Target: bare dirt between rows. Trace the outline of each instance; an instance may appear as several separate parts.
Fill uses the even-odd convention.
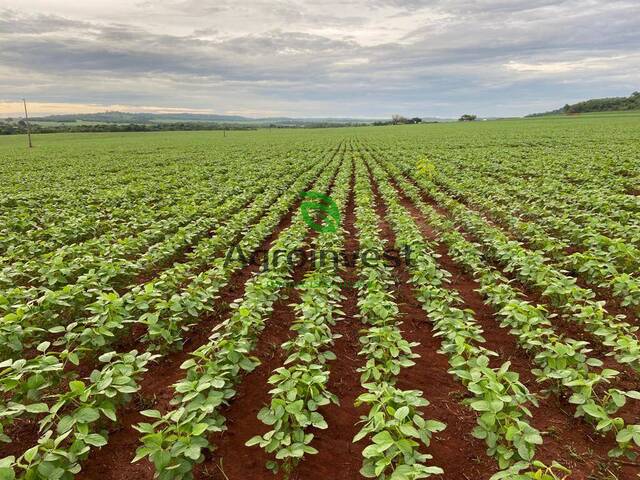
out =
[[[300,302],[300,297],[295,287],[309,270],[309,265],[305,264],[302,268],[297,268],[293,276],[293,283],[276,303],[256,346],[252,353],[262,362],[257,368],[242,378],[236,389],[236,395],[229,406],[221,411],[226,419],[227,430],[219,434],[212,435],[210,439],[215,448],[213,453],[207,452],[205,462],[196,468],[196,479],[224,478],[221,471],[230,479],[273,479],[273,475],[265,469],[265,462],[269,459],[264,450],[258,447],[246,447],[244,443],[254,436],[266,433],[270,429],[256,417],[262,407],[270,403],[268,379],[274,370],[283,365],[287,353],[280,346],[296,334],[289,330],[295,319],[295,314],[291,305]]]
[[[413,350],[420,355],[414,367],[403,369],[397,382],[400,388],[422,390],[431,404],[423,410],[424,417],[445,422],[448,429],[434,436],[432,443],[425,451],[435,457],[428,463],[445,468],[445,480],[487,480],[497,469],[495,461],[486,455],[484,442],[470,435],[477,422],[475,413],[460,403],[469,393],[447,371],[449,367],[446,355],[437,352],[440,343],[409,282],[409,272],[401,263],[393,269],[397,282],[396,299],[401,313],[404,338],[421,343]],[[295,317],[290,303],[300,300],[294,288],[290,287],[276,304],[254,351],[263,364],[242,379],[233,402],[224,409],[228,430],[211,438],[215,449],[195,471],[197,480],[262,480],[281,479],[265,469],[264,464],[268,457],[260,447],[247,447],[243,444],[254,435],[263,433],[269,429],[257,419],[257,412],[270,401],[268,379],[273,370],[282,365],[285,353],[279,346],[293,334],[289,329]],[[292,480],[360,479],[361,452],[366,440],[353,445],[352,438],[359,429],[357,424],[364,410],[355,408],[354,401],[362,391],[357,370],[364,360],[359,357],[357,292],[354,287],[357,276],[354,266],[350,266],[342,273],[345,317],[333,329],[342,336],[332,348],[338,359],[331,363],[329,389],[339,397],[341,404],[323,407],[321,411],[330,428],[316,431],[313,446],[319,450],[318,455],[307,455],[292,475]],[[187,335],[184,350],[167,356],[151,367],[141,382],[142,390],[134,401],[119,412],[117,429],[110,434],[108,447],[93,451],[77,479],[152,480],[154,471],[149,461],[129,464],[139,444],[139,434],[132,426],[145,419],[138,411],[151,408],[167,411],[173,392],[172,385],[184,375],[179,367],[191,352],[207,341],[211,329],[227,316],[229,304],[243,295],[246,281],[257,272],[258,266],[250,266],[234,274],[216,302],[216,311],[202,316],[199,323]],[[564,398],[541,398],[540,407],[533,410],[532,424],[543,433],[546,442],[538,450],[538,458],[548,463],[555,460],[573,469],[572,480],[633,479],[640,469],[628,464],[619,469],[605,454],[613,445],[612,439],[597,437],[590,425],[572,418],[573,409]],[[439,265],[452,274],[450,288],[458,291],[485,331],[486,345],[501,355],[491,363],[494,367],[507,360],[532,392],[541,392],[531,372],[532,361],[507,331],[499,327],[495,311],[484,303],[476,281],[452,260],[445,245],[438,243]],[[18,424],[12,433],[19,441],[1,448],[0,456],[19,454],[36,443],[38,436],[35,423]],[[346,231],[345,250],[349,259],[358,249],[354,220],[353,177],[344,222]],[[404,205],[427,239],[438,241],[438,234],[424,219],[419,211],[393,183]],[[395,240],[378,187],[372,179],[382,236],[392,247]],[[290,225],[295,206],[283,219],[261,248],[267,250],[279,233]],[[559,331],[580,338],[586,336],[576,324],[558,322]],[[307,270],[307,266],[294,270],[294,286],[300,281]],[[525,289],[523,294],[532,302],[540,302],[540,295]],[[446,211],[422,192],[424,200],[446,216]],[[624,416],[639,418],[640,412],[637,407]],[[618,477],[606,477],[609,472],[617,472]],[[625,386],[632,380],[624,376]]]
[[[277,320],[261,337],[257,355],[261,360],[266,356],[266,362],[246,377],[238,388],[238,395],[225,414],[229,430],[212,439],[217,448],[202,466],[198,468],[196,479],[225,479],[234,480],[249,479],[267,480],[282,478],[282,474],[275,476],[265,468],[265,462],[271,458],[260,447],[246,447],[245,442],[255,435],[263,434],[270,429],[257,419],[258,411],[270,401],[268,379],[273,370],[281,365],[285,357],[280,345],[292,335],[288,329],[294,319],[293,311],[289,308],[286,320]],[[359,414],[352,404],[359,392],[359,384],[355,365],[357,361],[357,325],[354,316],[358,311],[354,292],[344,292],[347,298],[343,305],[346,317],[333,328],[333,332],[342,334],[332,350],[338,359],[330,364],[329,390],[338,396],[342,406],[329,405],[320,410],[329,426],[327,430],[313,430],[314,436],[313,446],[320,452],[316,455],[307,455],[290,478],[310,480],[332,478],[336,471],[336,465],[340,465],[341,478],[359,478],[358,471],[360,467],[359,450],[351,447],[351,439],[355,433],[355,426],[359,418]],[[346,229],[353,225],[352,202],[347,208]],[[353,272],[348,270],[342,274],[347,286],[351,285]],[[297,293],[293,289],[290,303],[299,301]],[[347,239],[347,252],[353,244],[352,239]],[[295,283],[301,280],[301,274]]]
[[[549,304],[547,300],[540,291],[529,285],[524,284],[513,272],[508,272],[499,264],[487,255],[483,255],[485,262],[504,276],[516,287],[527,300],[534,304],[543,305],[549,313],[556,315],[553,319],[553,325],[556,332],[563,336],[588,342],[591,350],[589,355],[602,361],[603,367],[618,370],[621,374],[611,382],[610,386],[626,390],[640,390],[640,377],[630,366],[620,363],[610,354],[610,350],[602,344],[601,340],[590,333],[577,321],[573,321],[559,309]],[[624,418],[633,423],[640,417],[640,405],[636,402],[629,402],[620,413]],[[438,204],[415,184],[412,180],[407,179],[420,190],[423,200],[431,206],[443,217],[451,218],[450,212]],[[466,231],[461,227],[457,227],[458,232],[469,242],[481,242],[478,237]],[[586,287],[583,281],[581,286]],[[577,283],[581,283],[579,278]]]
[[[228,285],[221,290],[220,296],[221,302],[216,300],[215,311],[203,315],[194,330],[185,335],[185,343],[183,351],[175,353],[161,359],[162,364],[179,365],[186,354],[198,348],[208,337],[210,330],[228,310],[229,302],[242,295],[244,284],[249,277],[258,269],[257,265],[251,265],[243,271],[237,272],[232,277]],[[12,443],[0,445],[0,455],[19,456],[27,449],[36,444],[39,437],[37,421],[33,419],[18,418],[14,424],[6,429],[8,436],[13,439]],[[135,323],[130,334],[119,339],[113,346],[114,351],[127,352],[132,350],[145,351],[146,347],[140,340],[145,331],[145,325]],[[78,378],[87,378],[98,365],[97,359],[88,355],[78,366],[68,363],[65,368],[65,373],[74,372]],[[293,208],[284,216],[277,228],[264,242],[262,248],[268,248],[275,237],[276,233],[284,229],[290,224],[293,212],[297,211],[300,202],[297,202]],[[135,405],[141,406],[140,410],[148,409],[149,402],[143,391],[137,395]],[[173,264],[181,262],[185,259],[186,251],[174,258]],[[66,385],[65,381],[55,389],[62,392]],[[197,332],[206,333],[205,337],[199,336]],[[154,270],[156,274],[160,273],[162,268]],[[152,376],[150,371],[144,378],[148,378]],[[124,412],[134,407],[127,407]],[[155,367],[159,372],[161,367]],[[38,353],[33,349],[34,355]],[[145,385],[143,380],[143,390]],[[151,395],[155,398],[155,393]]]
[[[140,414],[141,410],[154,408],[162,412],[170,410],[170,402],[174,394],[172,386],[185,374],[179,367],[189,357],[189,353],[206,343],[213,327],[222,321],[230,311],[229,305],[244,294],[245,285],[251,276],[256,274],[260,268],[257,262],[247,266],[233,275],[227,287],[223,288],[216,302],[216,310],[211,314],[204,315],[186,337],[183,350],[164,357],[159,364],[153,365],[143,377],[136,401],[124,407],[120,413],[118,427],[109,437],[109,447],[92,451],[77,479],[95,479],[99,477],[108,479],[153,478],[154,468],[146,458],[134,464],[130,463],[139,444],[139,434],[132,426],[147,419]],[[299,199],[278,224],[257,251],[268,251],[283,230],[290,226],[301,201]],[[274,312],[273,318],[281,320],[279,312]],[[339,153],[339,146],[332,155],[332,159]],[[330,188],[336,180],[334,175]],[[264,338],[269,339],[269,333]],[[281,302],[277,307],[282,308]]]
[[[99,475],[109,478],[129,478],[141,471],[148,473],[148,478],[152,477],[152,468],[149,462],[143,460],[134,466],[130,465],[138,445],[139,433],[133,429],[133,425],[146,420],[138,411],[153,408],[161,410],[166,409],[173,395],[172,385],[183,376],[183,372],[179,367],[188,357],[190,353],[206,342],[213,327],[220,322],[229,311],[229,305],[243,294],[246,281],[259,270],[259,265],[251,264],[232,275],[227,285],[220,292],[214,306],[214,311],[203,314],[195,326],[184,335],[185,341],[182,351],[172,353],[162,358],[159,363],[151,365],[141,381],[141,389],[136,395],[133,401],[118,411],[118,422],[109,435],[109,445],[101,449],[93,449],[77,478],[95,478]],[[39,436],[37,421],[32,419],[17,419],[15,424],[6,429],[6,433],[15,441],[0,446],[0,458],[7,456],[18,456],[37,443]],[[278,225],[263,242],[258,251],[267,251],[280,233],[290,225],[294,214],[298,208],[301,201],[297,201],[291,209],[283,216]],[[139,339],[139,331],[135,331],[116,345],[118,351],[128,351],[134,348],[144,352],[145,347]],[[81,377],[87,376],[95,366],[95,361],[87,359],[77,369]],[[340,150],[340,144],[335,150],[326,165],[330,164]],[[181,252],[182,259],[190,247]]]
[[[619,468],[607,455],[608,450],[614,447],[615,443],[610,435],[605,438],[598,436],[591,426],[580,420],[574,419],[572,414],[576,410],[562,398],[558,398],[552,395],[546,396],[541,394],[541,389],[531,372],[533,365],[526,352],[519,348],[514,338],[505,330],[499,327],[495,312],[483,302],[481,295],[477,291],[480,285],[450,257],[444,244],[438,243],[436,251],[440,256],[439,263],[452,274],[450,287],[459,291],[467,306],[475,311],[475,317],[482,327],[487,341],[487,347],[497,352],[500,356],[492,361],[492,366],[497,366],[505,361],[511,361],[511,369],[519,374],[522,382],[533,392],[539,395],[539,407],[532,409],[533,416],[531,424],[544,434],[544,444],[537,449],[537,458],[549,464],[555,460],[572,469],[571,480],[592,480],[596,472],[615,472]],[[427,239],[438,242],[438,236],[435,230],[427,224],[419,211],[396,185],[403,206],[408,210]],[[621,478],[631,478],[632,473],[639,473],[640,469],[632,465],[623,465],[620,469]],[[421,191],[424,200],[443,214],[447,213]],[[528,298],[534,303],[534,299]]]
[[[362,462],[361,452],[364,446],[362,442],[355,444],[351,441],[359,430],[358,423],[361,416],[366,414],[364,407],[356,408],[353,403],[363,391],[357,369],[364,364],[364,358],[357,356],[360,349],[359,332],[362,326],[358,318],[357,291],[355,285],[357,278],[355,264],[347,265],[341,276],[344,283],[342,293],[346,298],[341,305],[346,316],[331,330],[342,336],[335,343],[333,350],[338,359],[331,363],[328,389],[337,396],[340,402],[339,406],[332,404],[322,408],[321,412],[329,426],[326,430],[316,430],[313,445],[320,452],[316,455],[308,455],[295,471],[295,478],[302,480],[322,480],[336,478],[347,480],[362,478],[359,473]],[[343,224],[346,234],[344,249],[348,258],[353,258],[358,251],[358,242],[355,227],[354,176],[352,176],[350,195]]]
[[[495,462],[486,455],[484,443],[470,435],[476,424],[476,418],[473,411],[463,406],[460,402],[467,394],[466,390],[453,376],[448,373],[449,365],[446,355],[438,353],[441,343],[435,334],[428,319],[409,282],[410,276],[405,264],[401,263],[394,270],[397,288],[396,299],[403,321],[403,337],[410,341],[421,343],[413,351],[420,355],[413,367],[403,369],[400,374],[398,384],[400,388],[421,390],[431,405],[422,410],[426,419],[434,419],[445,423],[448,428],[434,436],[431,445],[424,451],[434,456],[429,464],[441,467],[445,472],[443,478],[467,480],[489,478],[497,469]],[[395,245],[395,235],[386,218],[387,213],[377,186],[371,177],[376,203],[376,211],[381,219],[382,236],[391,246]]]
[[[237,395],[232,403],[223,413],[227,420],[228,430],[211,438],[216,448],[196,470],[196,479],[267,479],[282,478],[282,474],[275,476],[265,468],[265,462],[272,459],[262,448],[245,446],[246,441],[269,430],[256,416],[261,408],[270,402],[268,378],[276,368],[281,367],[286,356],[280,345],[296,334],[288,330],[296,317],[291,306],[284,308],[277,307],[259,341],[255,354],[262,362],[258,368],[246,376],[237,388]],[[344,306],[347,318],[332,329],[337,333],[345,332],[345,336],[339,339],[332,350],[339,359],[330,365],[329,390],[338,396],[341,402],[350,402],[346,407],[327,406],[320,409],[329,426],[328,430],[314,430],[314,447],[319,450],[319,455],[307,455],[291,478],[312,479],[328,478],[335,471],[336,457],[345,451],[335,449],[335,438],[349,441],[354,433],[345,433],[342,429],[353,430],[359,415],[350,415],[356,393],[351,393],[360,385],[354,380],[355,368],[349,368],[357,353],[353,343],[357,344],[357,336],[349,335],[351,326],[344,323],[353,321],[353,313],[357,308],[354,295],[348,296]],[[293,286],[297,285],[312,265],[306,263],[304,268],[296,271]],[[359,464],[349,469],[348,465],[359,456],[347,455],[342,463],[351,471],[357,473]],[[298,303],[300,299],[296,289],[291,287],[289,304]],[[342,376],[340,370],[346,367],[350,370]],[[348,212],[346,229],[352,221]],[[325,462],[327,454],[332,459],[329,463]],[[325,475],[322,470],[323,465],[325,470],[329,468]],[[312,466],[315,462],[320,468]],[[348,206],[347,213],[352,207]]]
[[[173,353],[163,358],[158,364],[151,366],[141,381],[141,388],[136,401],[124,408],[118,417],[118,428],[109,435],[109,446],[98,450],[93,450],[77,478],[82,479],[121,480],[134,478],[143,479],[153,479],[153,467],[146,459],[134,464],[130,463],[139,444],[139,434],[132,426],[147,420],[139,412],[145,409],[156,409],[163,411],[169,410],[169,403],[173,396],[172,385],[185,375],[179,367],[189,357],[189,353],[195,350],[206,342],[214,326],[223,320],[230,311],[229,305],[235,300],[242,297],[246,283],[259,269],[258,265],[252,264],[234,274],[226,287],[222,289],[216,304],[216,311],[205,315],[188,334],[182,351]],[[296,208],[294,206],[280,222],[278,226],[262,244],[261,249],[268,250],[278,235],[290,225]]]

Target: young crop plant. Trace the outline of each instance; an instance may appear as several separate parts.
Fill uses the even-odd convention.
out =
[[[68,454],[67,450],[58,448],[61,446],[55,440],[52,445],[51,440],[46,434],[41,439],[40,451],[52,448],[61,455],[69,460],[69,463],[65,466],[67,473],[72,475],[80,471],[81,465],[81,461],[87,456],[87,452],[93,447],[99,446],[91,443],[91,440],[87,441],[88,445],[83,446],[79,451],[74,450],[76,443],[68,448],[72,448],[70,456]],[[45,468],[39,466],[42,462],[37,459],[38,458],[32,459],[31,457],[33,450],[29,450],[29,458],[18,458],[17,460],[13,459],[9,462],[16,465],[15,469],[26,469],[30,472],[35,471],[39,468]],[[17,413],[36,413],[45,412],[40,408],[42,404],[38,404],[30,408],[34,412],[30,412],[26,408],[18,411]],[[333,161],[334,168],[327,170],[322,178],[326,180],[337,165],[338,161]],[[232,262],[229,268],[240,268],[242,265],[238,262]],[[223,271],[222,268],[225,264],[221,261],[214,271]],[[131,398],[129,397],[122,397],[122,403],[128,403]],[[51,456],[50,454],[46,454],[43,461],[47,461]],[[92,436],[87,438],[93,439],[97,439],[97,437],[93,437],[93,432],[88,432]],[[103,373],[107,371],[108,366],[106,366],[102,369]],[[84,434],[87,432],[84,430],[80,430],[80,434]],[[71,382],[69,385],[73,386],[78,384]],[[263,231],[262,235],[266,236],[268,233]],[[106,433],[106,431],[101,430],[101,434]],[[95,383],[100,383],[99,378]],[[149,352],[143,355],[151,355]],[[155,355],[152,359],[158,358]],[[278,222],[276,219],[274,225]],[[94,372],[93,376],[98,374]],[[109,412],[104,414],[108,416]],[[319,168],[323,168],[321,164]],[[29,475],[33,475],[33,473],[29,473]],[[32,464],[35,465],[32,469]],[[133,381],[132,377],[130,380]]]
[[[157,335],[157,341],[162,338],[169,348],[169,341],[181,344],[186,322],[197,317],[201,312],[209,310],[209,304],[235,271],[245,266],[240,259],[215,258],[210,268],[194,277],[181,296],[176,292],[189,277],[189,272],[195,266],[191,263],[177,264],[143,286],[136,287],[129,293],[121,297],[113,293],[103,296],[89,307],[93,316],[83,323],[75,322],[65,328],[61,326],[50,329],[53,334],[64,333],[53,344],[66,347],[61,352],[53,350],[51,342],[44,342],[38,346],[38,351],[43,352],[29,360],[6,361],[2,365],[0,388],[11,395],[2,424],[29,413],[28,409],[15,404],[36,402],[45,391],[61,382],[69,375],[73,379],[74,370],[64,373],[66,363],[77,365],[87,356],[105,351],[136,322],[144,324],[158,332],[167,330],[167,335]],[[251,254],[273,229],[294,201],[295,193],[284,194],[258,224],[246,233],[240,244],[246,254]],[[208,246],[200,245],[194,251],[196,264],[207,261],[233,236],[228,234],[216,237],[216,243]],[[313,171],[298,179],[297,184],[304,185],[312,179]],[[174,334],[168,335],[166,324],[184,327],[174,329]],[[165,301],[168,295],[173,303]],[[170,304],[173,308],[164,308]],[[144,336],[151,341],[152,337]]]
[[[468,204],[486,214],[493,220],[506,228],[516,239],[542,251],[545,256],[549,256],[557,267],[576,273],[593,287],[609,289],[620,301],[622,306],[634,309],[640,305],[640,280],[636,273],[640,263],[632,262],[628,265],[624,261],[621,267],[619,258],[627,256],[639,258],[634,246],[621,240],[613,241],[602,236],[593,235],[580,237],[578,251],[568,254],[570,244],[576,242],[576,236],[555,238],[542,226],[534,222],[523,221],[518,215],[514,214],[509,206],[496,203],[495,198],[500,192],[498,186],[489,191],[492,201],[487,200],[486,192],[467,189],[461,184],[449,179],[440,179],[438,183],[443,184],[448,191],[454,192]]]
[[[499,229],[489,224],[486,220],[446,194],[441,192],[431,181],[415,177],[420,187],[446,209],[456,226],[470,233],[478,240],[484,255],[504,266],[506,272],[513,272],[520,281],[538,291],[553,306],[562,312],[565,319],[581,324],[585,330],[599,340],[619,363],[628,365],[636,371],[640,373],[640,341],[637,337],[638,326],[625,321],[622,315],[609,315],[605,307],[605,302],[596,299],[593,291],[579,286],[576,279],[571,277],[549,265],[542,252],[527,250],[519,242],[512,240]]]
[[[272,429],[263,435],[255,436],[247,442],[247,446],[259,445],[275,458],[267,462],[267,468],[275,473],[282,471],[286,479],[290,477],[295,467],[306,454],[314,454],[318,451],[312,446],[313,434],[308,432],[308,428],[327,429],[328,425],[318,408],[331,403],[339,404],[337,398],[327,388],[330,372],[328,361],[335,360],[335,355],[330,350],[337,335],[330,329],[344,316],[339,303],[344,299],[341,294],[341,278],[336,264],[317,254],[314,269],[306,275],[304,281],[297,287],[302,301],[294,307],[296,319],[291,329],[297,336],[281,345],[288,355],[283,366],[276,369],[268,381],[273,387],[270,391],[271,403],[259,411],[258,418]],[[352,159],[344,159],[342,167],[336,178],[335,186],[332,196],[340,213],[344,213],[348,197],[352,170]],[[331,253],[339,257],[342,250],[345,233],[343,227],[320,232],[315,240],[315,252]]]
[[[236,239],[282,192],[277,187],[272,189],[258,186],[237,194],[225,204],[208,213],[157,244],[152,245],[146,253],[134,263],[124,258],[124,267],[116,266],[111,259],[104,260],[105,268],[115,269],[122,282],[173,260],[177,253],[193,245],[193,251],[186,255],[187,261],[174,265],[159,274],[159,278],[142,286],[136,286],[121,298],[114,289],[114,285],[99,270],[80,277],[76,283],[57,290],[45,290],[41,298],[4,298],[8,306],[12,305],[5,317],[6,322],[0,327],[0,338],[5,334],[7,355],[16,355],[50,335],[67,334],[57,339],[56,346],[65,346],[81,335],[86,336],[90,333],[101,333],[106,321],[111,328],[115,324],[105,317],[105,313],[117,316],[118,312],[105,312],[101,307],[110,307],[109,303],[125,303],[120,310],[121,320],[116,316],[120,328],[126,327],[137,310],[144,321],[148,318],[143,315],[149,308],[143,294],[156,301],[159,294],[177,294],[161,297],[165,303],[159,306],[179,315],[184,310],[196,311],[189,304],[190,295],[185,299],[176,293],[176,289],[189,280],[189,276],[197,274]],[[150,312],[148,323],[148,340],[159,344],[171,342],[170,336],[182,328],[179,324],[170,329],[164,328]],[[300,180],[299,171],[283,176],[282,185],[289,185]],[[115,335],[102,334],[88,347],[101,347]],[[242,211],[236,211],[261,192],[265,195]],[[75,321],[64,324],[59,321],[73,315]],[[138,302],[133,301],[132,295],[136,295]],[[206,238],[214,231],[215,236]]]
[[[386,172],[369,157],[367,163],[376,181],[387,210],[387,214],[398,244],[408,244],[412,246],[412,260],[409,268],[412,275],[412,282],[435,330],[442,339],[441,352],[448,356],[451,367],[450,372],[460,380],[472,395],[463,402],[478,413],[477,425],[473,432],[474,436],[485,441],[488,455],[495,457],[501,470],[507,470],[515,465],[531,465],[535,458],[536,447],[543,443],[541,435],[529,422],[531,415],[528,405],[537,405],[536,399],[520,381],[518,374],[510,370],[510,362],[505,362],[498,368],[490,368],[489,357],[498,355],[483,346],[482,328],[475,322],[471,310],[458,308],[463,303],[458,292],[444,288],[450,274],[437,266],[432,247],[427,243],[407,210],[401,205],[396,191],[389,183]]]
[[[361,158],[357,155],[355,188],[356,226],[360,247],[376,254],[374,262],[358,260],[358,305],[362,321],[365,326],[360,338],[362,349],[359,354],[366,358],[366,364],[360,369],[362,386],[365,391],[357,398],[356,405],[365,405],[369,411],[362,419],[363,426],[354,438],[354,443],[369,438],[369,445],[363,449],[363,465],[360,472],[365,477],[383,480],[420,479],[444,473],[441,467],[429,465],[432,456],[421,451],[421,446],[428,447],[433,434],[443,430],[447,425],[435,420],[425,420],[419,410],[429,404],[419,390],[402,390],[394,385],[401,368],[411,367],[418,356],[411,349],[417,345],[403,339],[398,322],[399,310],[391,291],[394,284],[391,267],[383,261],[384,243],[380,236],[380,219],[372,207],[375,201],[365,166]]]
[[[28,151],[20,135],[0,137],[0,480],[149,477],[165,480],[283,478],[369,478],[378,480],[445,479],[509,480],[632,479],[637,475],[640,450],[640,198],[639,113],[633,111],[460,123],[332,128],[248,128],[243,131],[121,132],[41,135]],[[263,404],[251,406],[247,426],[232,421],[257,394]]]
[[[133,395],[140,389],[138,380],[146,370],[146,366],[157,358],[149,352],[140,354],[136,350],[125,354],[119,354],[112,352],[102,355],[99,360],[105,365],[94,371],[85,381],[75,380],[70,383],[66,391],[53,397],[51,405],[39,404],[37,409],[31,406],[32,413],[42,413],[47,415],[39,422],[41,434],[36,445],[28,449],[18,458],[6,458],[2,460],[7,466],[7,478],[19,477],[28,480],[48,480],[52,478],[68,479],[81,471],[81,462],[87,458],[92,448],[99,448],[108,444],[108,425],[117,422],[116,411],[118,407],[130,401]]]

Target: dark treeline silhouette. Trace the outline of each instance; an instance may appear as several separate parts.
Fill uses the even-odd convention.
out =
[[[186,123],[179,123],[137,124],[73,124],[51,125],[32,123],[31,128],[32,133],[76,133],[99,132],[142,132],[165,131],[218,130],[253,130],[256,126],[242,125],[237,125],[209,124],[200,122]],[[17,122],[4,122],[0,121],[0,135],[23,134],[27,132],[27,127],[25,121],[21,120]]]
[[[477,118],[477,116],[473,114],[463,114],[459,119],[459,121],[464,121],[462,122],[469,121],[475,121]]]
[[[31,133],[63,133],[140,132],[179,131],[225,130],[255,130],[260,127],[265,128],[325,128],[361,126],[364,124],[336,123],[322,122],[291,125],[278,124],[268,125],[229,124],[198,122],[180,122],[168,123],[141,124],[136,123],[124,124],[109,123],[89,124],[64,123],[60,125],[49,125],[38,123],[31,123]],[[0,120],[0,135],[27,134],[27,125],[24,120],[8,120],[4,121]]]
[[[427,123],[437,123],[435,122],[423,122],[422,118],[418,117],[408,118],[398,114],[394,114],[390,120],[386,121],[382,120],[383,121],[375,121],[371,124],[375,126],[396,125],[412,124]]]
[[[640,110],[640,92],[636,91],[628,97],[617,97],[594,99],[581,102],[571,105],[567,104],[563,107],[554,111],[529,115],[529,117],[534,117],[538,116],[564,114],[574,114],[594,112],[621,111]]]

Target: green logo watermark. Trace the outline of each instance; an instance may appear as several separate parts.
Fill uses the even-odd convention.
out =
[[[340,221],[340,212],[335,202],[327,195],[321,193],[310,191],[305,192],[300,192],[300,195],[303,200],[308,199],[313,201],[303,201],[300,206],[303,219],[308,226],[315,231],[320,233],[329,232],[336,232]],[[324,213],[324,217],[317,215],[317,211]]]

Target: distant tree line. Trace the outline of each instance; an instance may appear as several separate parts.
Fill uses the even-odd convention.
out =
[[[111,123],[79,124],[65,123],[61,125],[48,125],[41,123],[31,123],[31,133],[73,133],[92,132],[96,133],[105,132],[148,132],[171,131],[232,130],[255,130],[259,127],[280,128],[328,128],[362,126],[362,124],[349,124],[323,122],[287,125],[283,124],[264,125],[208,123],[204,122],[161,122],[163,123],[143,124],[136,123],[122,124]],[[24,120],[8,119],[4,121],[0,120],[0,135],[27,134],[27,126]]]
[[[398,114],[393,114],[395,115],[392,115],[391,123],[395,125],[402,124],[415,124],[422,123],[422,119],[418,117],[408,118]]]
[[[231,115],[184,113],[135,113],[115,111],[80,114],[70,114],[39,116],[32,116],[31,120],[38,123],[46,123],[50,122],[75,124],[79,122],[84,123],[97,124],[101,123],[134,124],[179,123],[200,123],[235,124],[268,126],[269,124],[278,125],[289,125],[311,124],[315,126],[323,124],[337,125],[370,123],[366,121],[344,118],[321,118],[315,119],[279,117],[253,118],[236,115]]]
[[[549,112],[529,115],[531,117],[555,114],[574,114],[594,112],[619,111],[640,110],[640,92],[636,91],[628,97],[617,97],[594,99],[581,102],[571,105],[567,104],[560,109]]]
[[[377,126],[396,125],[411,124],[415,124],[424,123],[420,117],[407,118],[403,116],[398,114],[393,114],[391,120],[386,121],[382,120],[373,122],[372,125]],[[436,123],[434,122],[427,122],[430,123]]]
[[[41,117],[32,117],[33,121],[49,122],[72,123],[79,121],[91,123],[143,124],[166,123],[179,123],[183,122],[188,123],[238,123],[248,119],[244,117],[232,115],[196,114],[182,113],[170,114],[135,113],[115,111],[106,111],[106,112],[75,114],[66,114],[52,115]]]
[[[212,124],[197,122],[190,123],[186,122],[182,123],[133,124],[75,124],[49,125],[37,123],[31,123],[31,129],[32,133],[55,133],[122,132],[186,131],[203,130],[254,130],[256,126],[242,125],[225,125],[216,123]],[[27,127],[24,120],[20,120],[16,122],[4,121],[0,121],[0,135],[23,134],[27,132]]]

